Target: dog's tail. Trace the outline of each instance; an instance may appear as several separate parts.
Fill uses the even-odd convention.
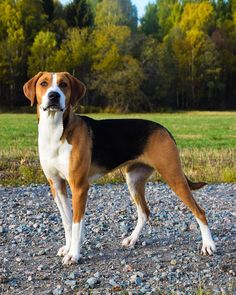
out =
[[[197,190],[201,188],[207,184],[206,182],[193,182],[187,178],[187,177],[185,174],[186,179],[191,190]]]

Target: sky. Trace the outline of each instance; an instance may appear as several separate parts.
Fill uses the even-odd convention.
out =
[[[138,16],[139,18],[143,16],[145,11],[145,8],[148,3],[152,2],[152,3],[156,1],[154,0],[131,0],[133,4],[135,4],[137,8],[138,12]],[[65,4],[71,1],[69,0],[63,0],[59,1],[63,4]]]

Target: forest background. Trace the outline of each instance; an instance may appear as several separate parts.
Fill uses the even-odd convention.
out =
[[[236,0],[211,0],[207,1],[181,0],[158,0],[147,5],[145,15],[138,21],[136,6],[129,0],[75,0],[65,5],[56,0],[0,0],[0,109],[16,109],[27,104],[22,91],[22,86],[28,79],[39,71],[67,71],[76,76],[86,84],[88,91],[82,103],[84,107],[83,111],[130,112],[151,112],[158,111],[200,109],[217,110],[236,109]]]

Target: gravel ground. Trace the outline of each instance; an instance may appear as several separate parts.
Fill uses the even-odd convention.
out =
[[[66,267],[62,266],[60,257],[55,256],[59,247],[64,244],[64,233],[60,216],[57,207],[50,195],[48,185],[33,185],[29,187],[0,187],[0,294],[108,294],[112,293],[125,294],[174,294],[193,294],[201,286],[206,290],[210,289],[213,294],[236,294],[236,282],[235,278],[236,268],[236,229],[235,225],[236,213],[236,184],[227,184],[209,185],[194,194],[199,203],[206,211],[215,241],[217,245],[217,253],[213,256],[200,256],[201,239],[199,229],[193,217],[166,185],[155,183],[147,183],[146,194],[151,210],[151,218],[134,249],[122,249],[121,244],[122,238],[133,229],[136,222],[136,211],[128,197],[128,191],[126,185],[121,184],[100,186],[92,185],[89,192],[89,199],[86,217],[86,237],[82,251],[82,259],[78,265]]]

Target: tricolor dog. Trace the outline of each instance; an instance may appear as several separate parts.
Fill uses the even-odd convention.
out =
[[[66,245],[59,249],[58,256],[64,256],[63,265],[77,263],[80,257],[82,241],[82,235],[89,183],[94,179],[107,173],[119,167],[123,168],[131,197],[137,208],[138,220],[134,231],[122,241],[122,246],[134,246],[149,216],[149,211],[144,194],[145,183],[154,170],[158,171],[176,194],[193,213],[200,227],[203,243],[201,252],[205,255],[213,253],[216,248],[210,232],[204,211],[194,199],[191,190],[201,188],[205,183],[194,183],[187,179],[182,170],[178,151],[174,139],[166,128],[154,122],[138,119],[95,120],[85,116],[75,115],[72,110],[73,105],[85,94],[86,89],[83,83],[68,73],[64,72],[56,73],[40,72],[26,83],[23,88],[26,97],[31,101],[31,105],[37,102],[38,126],[38,142],[40,163],[50,185],[53,196],[61,214],[65,232]],[[72,209],[66,190],[66,181],[69,185],[72,193]]]

